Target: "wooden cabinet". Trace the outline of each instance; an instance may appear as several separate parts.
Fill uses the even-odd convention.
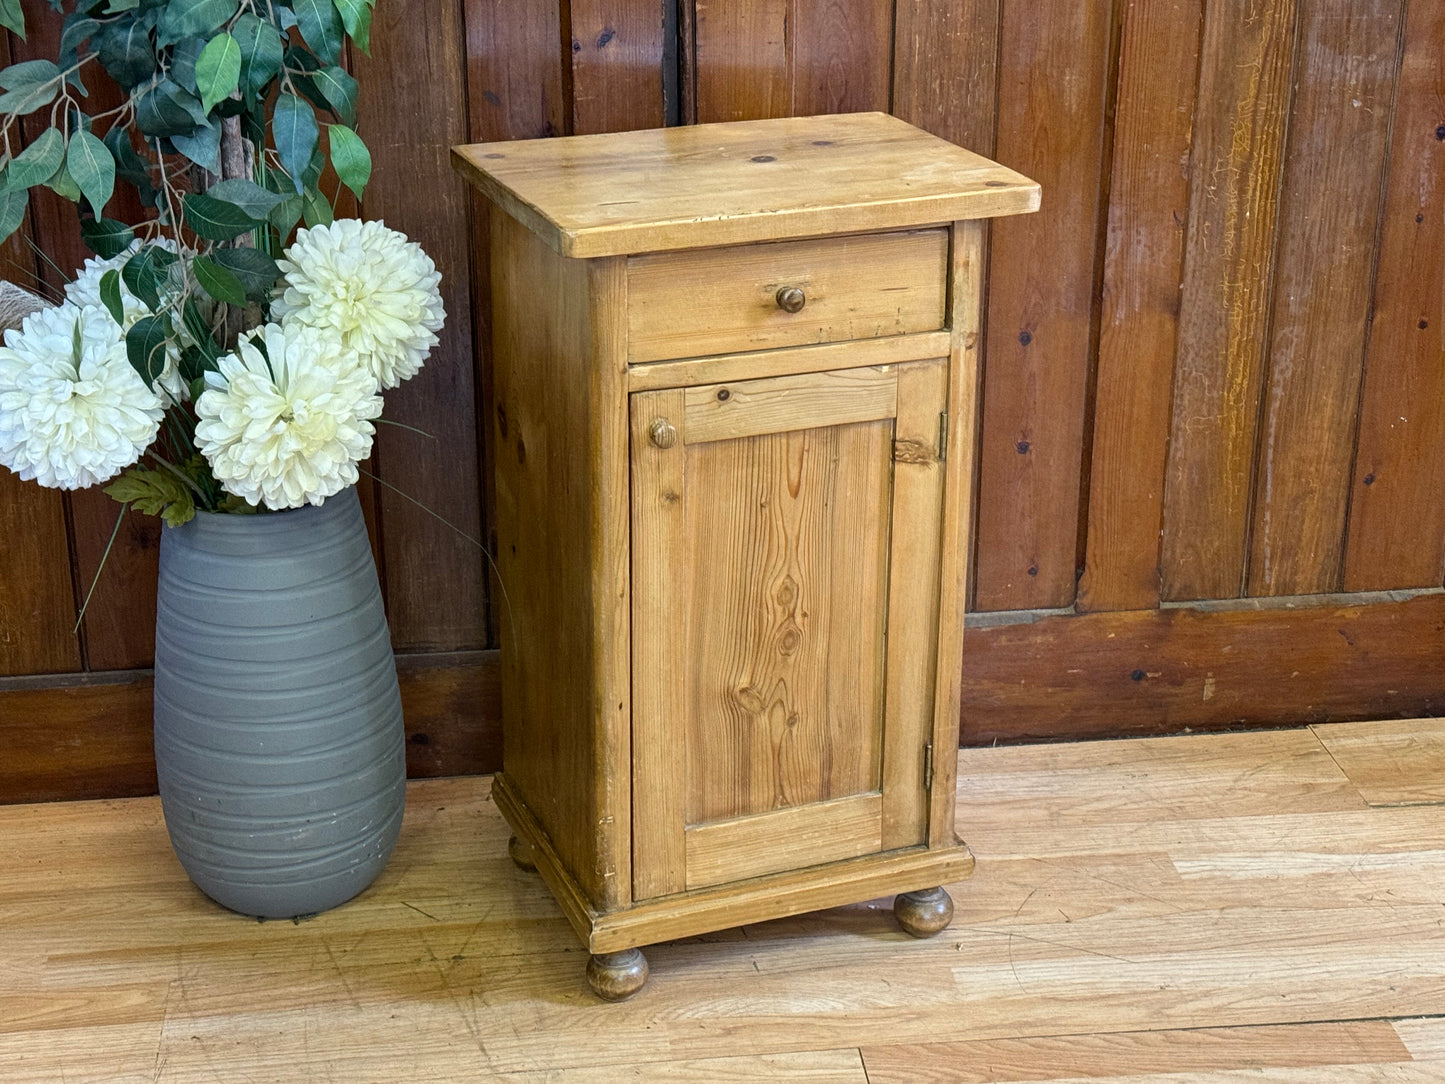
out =
[[[1035,210],[1039,189],[1025,178],[882,114],[856,114],[461,147],[456,163],[497,205],[491,216],[498,573],[502,598],[504,765],[493,794],[517,834],[513,857],[540,870],[593,955],[588,975],[602,996],[626,996],[646,979],[639,945],[896,892],[899,923],[920,936],[946,925],[952,906],[938,885],[966,876],[973,859],[954,835],[953,796],[976,387],[984,217]]]

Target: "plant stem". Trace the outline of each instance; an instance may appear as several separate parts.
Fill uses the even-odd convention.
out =
[[[72,629],[72,635],[77,634],[89,604],[98,584],[99,580],[115,542],[123,519],[130,505],[126,502],[121,507],[109,540],[83,603],[78,613],[76,622]]]

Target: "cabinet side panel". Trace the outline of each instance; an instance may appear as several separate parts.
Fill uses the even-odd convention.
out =
[[[498,572],[503,596],[500,620],[505,775],[545,831],[567,870],[593,903],[601,906],[612,892],[616,871],[608,839],[602,831],[606,740],[597,730],[602,691],[594,686],[601,655],[594,639],[596,606],[605,604],[594,589],[600,494],[593,461],[598,426],[592,373],[594,332],[590,316],[588,266],[560,258],[508,215],[493,215],[494,362]]]

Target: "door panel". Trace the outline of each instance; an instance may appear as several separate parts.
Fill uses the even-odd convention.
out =
[[[931,728],[942,483],[939,419],[946,397],[946,361],[935,361],[636,394],[632,397],[634,896],[639,899],[923,842],[927,828],[924,751]],[[702,410],[709,401],[731,409],[724,415]]]

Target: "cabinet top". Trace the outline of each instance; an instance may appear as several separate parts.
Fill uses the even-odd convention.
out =
[[[465,145],[453,148],[453,165],[505,211],[533,230],[564,256],[582,258],[754,242],[837,233],[879,230],[1036,211],[1041,198],[1037,182],[881,112],[709,124],[608,134]]]

